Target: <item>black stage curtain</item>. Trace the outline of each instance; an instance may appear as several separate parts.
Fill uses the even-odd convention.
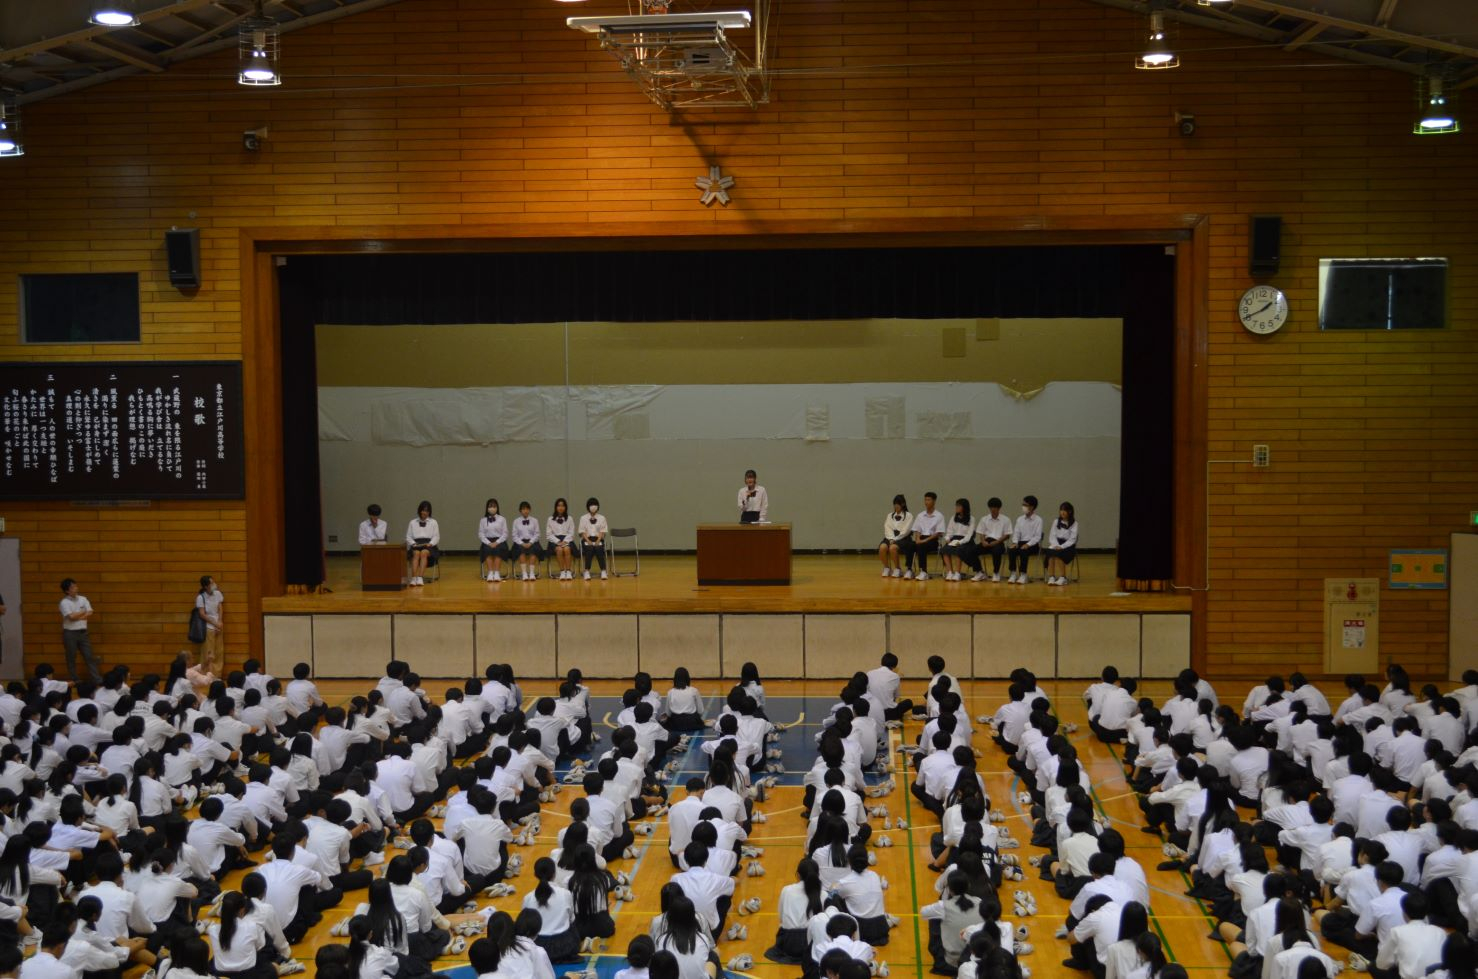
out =
[[[1118,577],[1122,580],[1149,582],[1173,579],[1174,534],[1174,429],[1175,259],[1161,247],[1150,249],[1125,249],[1122,280],[1123,343],[1120,502],[1120,527],[1117,552]]]
[[[281,271],[285,471],[304,474],[286,487],[288,581],[308,583],[322,580],[322,532],[318,482],[305,475],[318,473],[314,324],[392,325],[601,321],[626,322],[916,318],[1122,317],[1124,321],[1124,414],[1119,576],[1170,579],[1172,473],[1173,261],[1161,245],[1143,246],[1079,246],[639,251],[291,256]],[[1144,533],[1146,515],[1153,515],[1153,533]]]
[[[284,483],[284,580],[290,585],[316,586],[325,580],[319,458],[315,328],[318,309],[317,278],[313,270],[295,262],[279,268],[282,436]]]

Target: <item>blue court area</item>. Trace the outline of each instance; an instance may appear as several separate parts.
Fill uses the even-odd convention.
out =
[[[816,759],[815,737],[840,696],[774,696],[767,698],[765,713],[774,724],[790,726],[779,732],[780,739],[767,745],[767,749],[780,748],[783,753],[784,772],[772,774],[779,786],[799,786]],[[609,748],[609,734],[616,726],[616,718],[622,708],[620,697],[591,697],[590,712],[593,730],[603,737],[584,758],[597,757]],[[680,787],[688,777],[707,775],[707,757],[701,749],[701,742],[715,736],[714,728],[706,728],[702,731],[695,731],[687,753],[670,757],[679,759],[680,767],[667,784]],[[723,706],[724,700],[705,691],[706,718],[716,718]],[[555,771],[562,777],[569,769],[569,763],[563,759]],[[867,774],[869,783],[881,781],[882,777]],[[837,681],[837,695],[844,683]]]

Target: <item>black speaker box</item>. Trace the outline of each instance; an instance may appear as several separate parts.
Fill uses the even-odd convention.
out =
[[[201,285],[200,274],[200,250],[198,229],[171,229],[165,232],[165,243],[170,284],[178,288],[197,288]]]
[[[1281,216],[1252,216],[1250,223],[1249,254],[1249,273],[1253,276],[1271,276],[1278,272],[1280,264],[1281,242]]]

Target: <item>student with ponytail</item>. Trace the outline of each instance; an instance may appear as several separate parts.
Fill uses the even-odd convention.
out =
[[[212,972],[221,979],[273,979],[278,974],[266,956],[267,938],[260,924],[248,917],[249,899],[239,891],[229,891],[222,898],[219,912],[220,918],[209,925],[207,935],[214,954]]]
[[[774,945],[763,954],[771,961],[789,965],[803,964],[809,957],[809,944],[806,925],[814,915],[820,913],[825,902],[825,895],[819,869],[815,860],[808,856],[797,862],[796,881],[783,887],[778,898],[778,926]]]
[[[552,963],[559,964],[578,960],[580,937],[575,928],[574,904],[571,892],[566,888],[554,883],[558,870],[554,860],[547,856],[538,859],[534,866],[534,875],[538,881],[536,888],[522,899],[522,908],[536,910],[542,922],[535,942],[547,952]]]

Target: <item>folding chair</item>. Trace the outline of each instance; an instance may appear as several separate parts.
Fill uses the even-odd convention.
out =
[[[639,542],[636,528],[613,528],[608,529],[606,540],[606,550],[612,576],[616,577],[627,576],[639,576],[640,566]],[[616,550],[614,544],[616,538],[630,538],[634,560],[634,570],[625,572],[618,571],[616,565]]]

